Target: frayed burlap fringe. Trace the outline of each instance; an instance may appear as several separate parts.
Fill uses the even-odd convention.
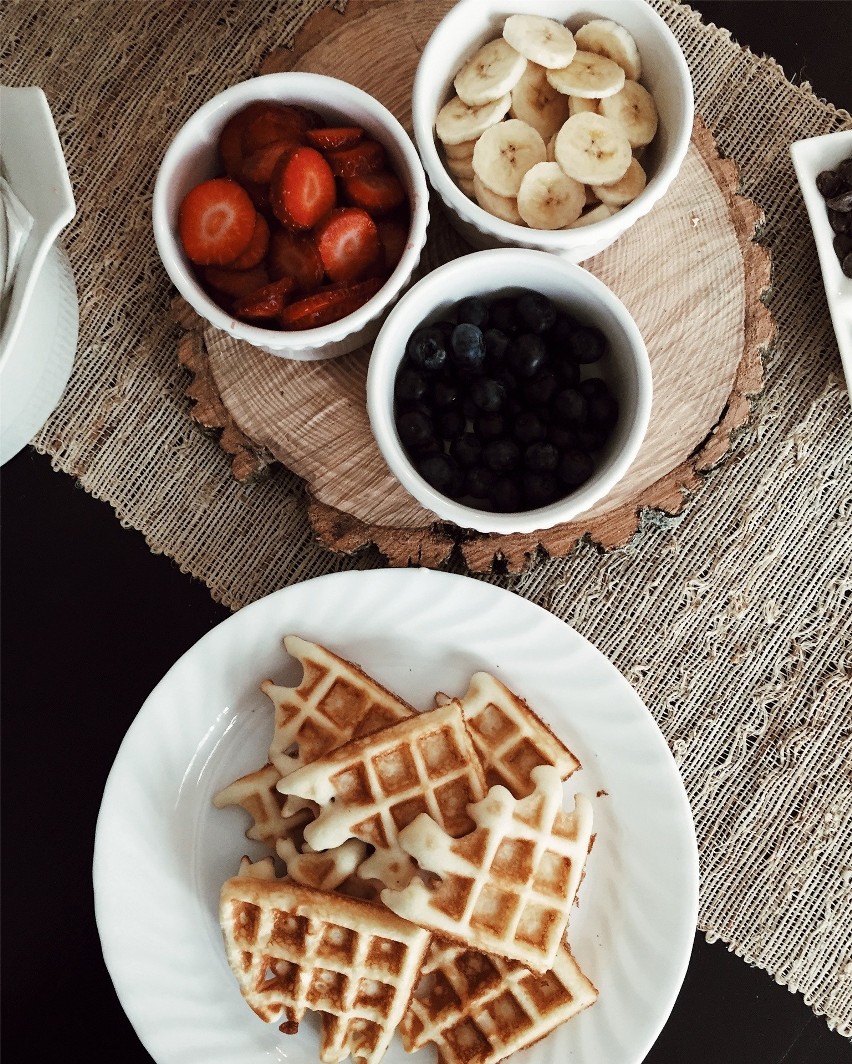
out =
[[[802,996],[837,1032],[852,1037],[852,418],[808,224],[789,158],[790,142],[852,125],[851,117],[787,80],[775,62],[747,52],[684,5],[652,0],[680,40],[692,70],[698,108],[720,147],[741,168],[743,193],[764,208],[774,270],[771,303],[779,334],[766,363],[766,386],[750,423],[677,519],[647,513],[630,545],[606,555],[583,543],[567,558],[549,560],[520,577],[488,578],[548,607],[594,642],[636,686],[671,745],[693,803],[701,860],[700,928]],[[280,587],[330,571],[381,566],[379,555],[333,556],[314,542],[298,480],[279,466],[251,484],[234,481],[226,453],[188,418],[187,375],[175,356],[180,329],[168,314],[172,292],[156,253],[149,219],[156,168],[172,132],[205,98],[255,73],[270,51],[288,45],[313,12],[326,5],[320,0],[182,0],[78,0],[67,4],[13,0],[2,9],[3,81],[43,86],[57,122],[79,210],[65,238],[80,296],[80,341],[74,372],[62,402],[33,444],[92,494],[111,503],[123,524],[142,530],[152,550],[167,553],[233,610]]]

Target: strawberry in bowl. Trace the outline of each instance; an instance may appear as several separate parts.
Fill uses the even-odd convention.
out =
[[[233,87],[207,103],[180,130],[164,156],[154,192],[154,233],[165,268],[181,295],[214,326],[274,354],[299,359],[330,358],[360,346],[374,337],[386,312],[410,280],[425,242],[428,215],[425,177],[410,138],[380,103],[353,86],[319,74],[270,74]]]

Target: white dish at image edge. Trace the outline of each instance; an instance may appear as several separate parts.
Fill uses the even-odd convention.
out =
[[[698,865],[693,820],[682,781],[662,733],[635,691],[607,658],[556,616],[515,594],[471,578],[419,568],[333,573],[280,590],[240,610],[208,633],[177,661],[145,701],[121,744],[107,782],[97,825],[93,867],[96,915],[104,958],[124,1010],[156,1064],[246,1064],[318,1060],[319,1026],[309,1013],[291,1037],[262,1022],[245,1004],[226,959],[218,919],[219,888],[236,871],[243,853],[255,859],[268,852],[244,836],[249,821],[241,808],[215,809],[211,798],[222,786],[264,764],[272,732],[272,703],[258,688],[264,677],[295,686],[302,671],[282,647],[288,633],[321,643],[350,660],[420,710],[431,707],[436,690],[461,696],[475,670],[490,671],[525,699],[579,758],[583,767],[565,783],[566,809],[580,790],[593,801],[596,837],[568,932],[575,958],[601,992],[595,1005],[513,1059],[519,1064],[546,1064],[554,1059],[575,1064],[640,1064],[668,1018],[688,967],[697,921]],[[387,1064],[434,1059],[431,1049],[408,1055],[397,1038],[384,1058]]]

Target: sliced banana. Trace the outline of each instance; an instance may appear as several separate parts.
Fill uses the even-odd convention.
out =
[[[518,119],[508,119],[485,130],[476,143],[473,156],[473,170],[484,186],[501,196],[516,197],[524,175],[533,165],[546,160],[546,148],[543,138],[533,127]],[[621,173],[611,179],[617,180]]]
[[[615,121],[623,128],[632,148],[642,147],[650,143],[656,134],[658,123],[658,114],[655,102],[651,94],[638,82],[627,79],[619,92],[600,101],[599,112]]]
[[[612,216],[617,211],[605,204],[602,203],[586,212],[573,222],[569,224],[566,228],[571,229],[579,228],[596,223]]]
[[[443,144],[445,157],[455,159],[464,159],[471,160],[476,140],[476,138],[471,139],[457,144]]]
[[[474,179],[458,178],[457,183],[460,188],[468,198],[475,200]]]
[[[501,121],[509,111],[511,104],[511,96],[508,92],[499,99],[478,107],[469,106],[457,96],[453,98],[439,110],[436,121],[436,135],[447,146],[458,145],[466,141],[478,138],[486,129]]]
[[[458,179],[473,180],[474,173],[471,156],[469,159],[455,159],[447,157],[445,161],[446,169],[454,178]]]
[[[558,68],[566,66],[571,62],[576,51],[576,46],[572,32],[567,27],[552,19],[533,14],[516,14],[508,17],[504,23],[503,36],[514,49],[528,60],[547,68]]]
[[[469,106],[478,107],[497,100],[509,93],[523,74],[527,60],[501,37],[484,44],[460,69],[454,80],[455,91],[461,100]]]
[[[474,197],[477,203],[486,211],[497,218],[514,224],[523,225],[523,220],[518,210],[516,198],[499,196],[483,185],[479,178],[475,175],[472,182]]]
[[[617,93],[623,86],[625,79],[625,72],[618,64],[603,56],[595,53],[578,49],[572,61],[565,67],[547,71],[547,79],[556,90],[570,96],[599,99]]]
[[[618,208],[625,205],[635,199],[645,189],[647,178],[643,168],[637,160],[633,158],[624,176],[618,181],[609,185],[599,185],[591,186],[593,194],[603,203],[611,207]]]
[[[595,186],[613,184],[624,176],[632,159],[631,146],[621,127],[611,119],[599,114],[587,112],[569,118],[558,133],[554,147],[556,161],[569,176],[582,183]]]
[[[528,227],[541,230],[561,229],[579,217],[585,204],[586,195],[584,186],[567,175],[557,163],[544,161],[536,164],[527,171],[522,180],[517,197],[517,210]]]
[[[568,101],[568,105],[569,117],[575,114],[591,111],[598,113],[600,100],[596,98],[587,98],[571,95],[567,97]]]
[[[639,80],[641,73],[641,63],[640,54],[635,40],[626,28],[613,21],[605,19],[593,19],[576,31],[575,40],[580,49],[601,55],[617,63],[625,72],[627,79]]]
[[[528,60],[526,70],[511,92],[512,104],[509,114],[513,117],[524,121],[537,130],[545,141],[555,133],[569,116],[569,98],[555,90],[547,80],[545,67]]]
[[[552,162],[555,161],[555,144],[558,131],[552,135],[546,144],[546,161]]]

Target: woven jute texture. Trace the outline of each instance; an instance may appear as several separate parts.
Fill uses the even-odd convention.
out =
[[[691,67],[698,109],[722,151],[741,167],[742,192],[763,207],[774,270],[771,304],[778,340],[766,356],[766,384],[750,422],[676,519],[649,511],[629,546],[604,554],[584,542],[566,558],[546,560],[519,577],[483,576],[545,606],[596,644],[632,682],[658,722],[678,762],[694,809],[701,863],[700,929],[802,995],[831,1028],[852,1037],[852,414],[822,289],[815,250],[787,150],[791,141],[851,126],[852,118],[789,81],[774,61],[752,55],[684,5],[651,0],[675,31]],[[167,554],[234,610],[278,588],[327,572],[383,565],[379,555],[335,556],[317,544],[307,522],[301,483],[280,466],[250,484],[233,480],[228,455],[188,417],[187,375],[175,357],[179,329],[167,313],[173,293],[158,260],[151,231],[151,196],[157,165],[175,128],[209,96],[253,74],[271,50],[287,45],[323,0],[7,0],[1,18],[4,84],[43,86],[56,119],[77,201],[78,215],[65,236],[80,298],[80,339],[75,368],[64,399],[33,444],[88,491],[111,504],[122,523],[142,531],[153,551]]]

